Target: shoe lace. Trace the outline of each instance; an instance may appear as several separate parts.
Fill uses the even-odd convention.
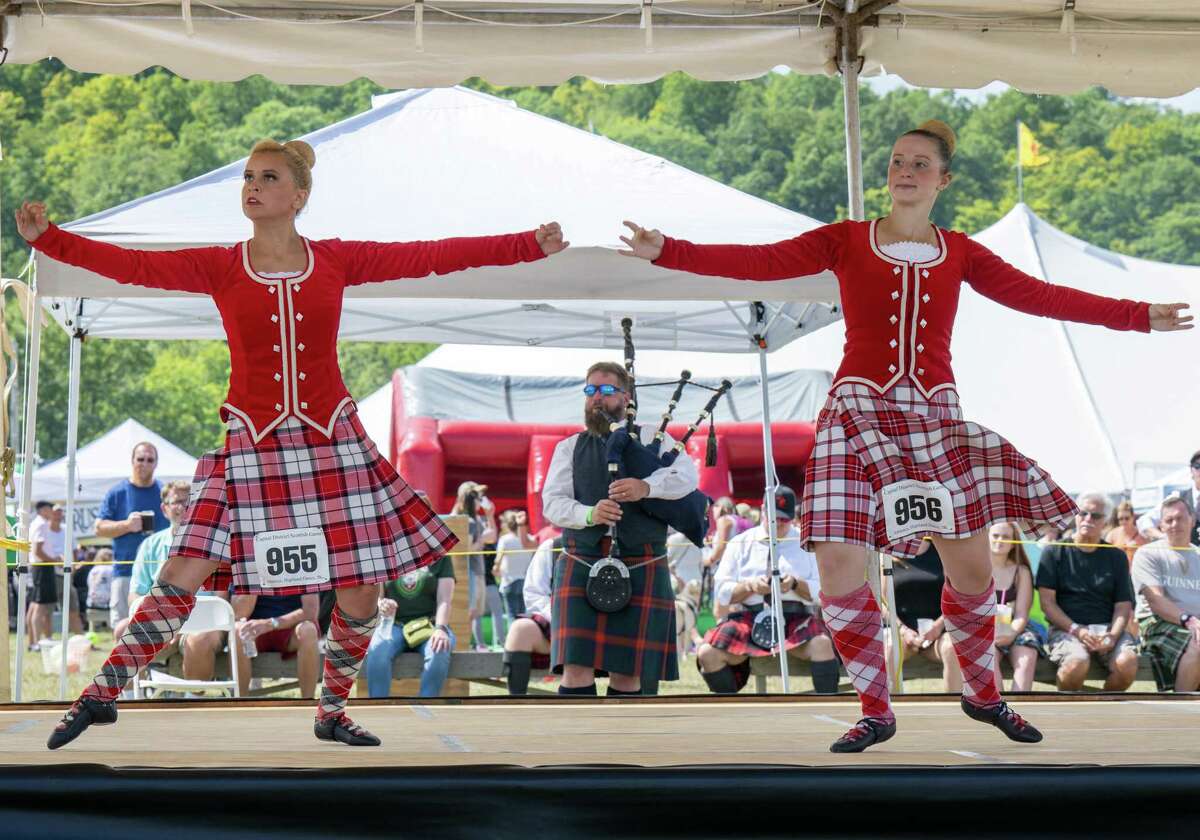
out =
[[[341,726],[353,735],[360,735],[366,732],[364,728],[356,723],[346,715],[342,715],[338,721]]]
[[[1022,729],[1026,728],[1028,724],[1021,716],[1005,703],[998,714],[1005,718],[1017,728]]]
[[[79,702],[76,702],[70,707],[64,715],[59,724],[56,728],[63,729],[70,725],[74,720],[81,710]]]

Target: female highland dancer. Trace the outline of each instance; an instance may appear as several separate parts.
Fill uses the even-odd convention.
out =
[[[194,593],[212,576],[207,588],[217,591],[232,583],[238,593],[295,594],[335,588],[337,599],[326,646],[323,685],[315,723],[316,737],[355,746],[376,746],[380,740],[345,716],[345,705],[376,625],[380,583],[431,564],[456,543],[448,529],[385,460],[365,433],[339,372],[336,344],[344,288],[353,285],[539,259],[567,247],[557,223],[519,234],[405,243],[308,240],[296,233],[295,219],[310,197],[314,151],[304,142],[260,141],[247,159],[241,195],[242,211],[253,223],[253,238],[237,245],[162,252],[130,250],[81,238],[49,224],[42,204],[26,204],[16,213],[18,230],[35,248],[56,259],[129,284],[212,295],[221,314],[231,354],[230,390],[221,412],[228,428],[224,446],[200,459],[187,512],[174,537],[168,562],[101,670],[51,734],[47,745],[54,750],[76,738],[90,725],[116,722],[116,699],[129,678],[146,665],[179,629],[195,605]]]
[[[942,593],[943,614],[964,676],[962,708],[971,718],[995,725],[1014,741],[1037,742],[1042,735],[1007,706],[998,692],[992,669],[995,605],[987,533],[990,523],[1010,520],[1034,534],[1069,521],[1075,506],[1042,469],[994,432],[962,418],[950,364],[951,331],[962,282],[998,302],[1027,313],[1129,331],[1190,329],[1185,304],[1157,305],[1105,298],[1046,283],[1020,272],[965,235],[933,226],[928,219],[939,192],[950,185],[955,136],[947,125],[933,120],[901,136],[894,145],[887,179],[893,207],[887,217],[869,222],[846,221],[821,227],[790,240],[763,246],[697,245],[629,224],[628,252],[664,267],[709,275],[761,280],[802,277],[830,269],[838,276],[846,330],[845,354],[818,422],[816,447],[806,468],[801,536],[817,553],[824,617],[862,704],[864,718],[831,746],[833,752],[857,752],[894,736],[895,720],[888,694],[879,606],[864,581],[868,549],[911,558],[923,537],[931,536],[944,562],[947,580]]]

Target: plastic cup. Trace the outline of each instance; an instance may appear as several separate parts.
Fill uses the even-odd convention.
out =
[[[154,528],[155,518],[155,514],[150,511],[143,511],[139,513],[141,519],[143,532],[148,533],[152,532]]]
[[[917,618],[918,632],[919,634],[924,635],[930,631],[934,624],[934,620],[927,618]]]
[[[1088,624],[1088,631],[1092,636],[1099,637],[1105,635],[1109,630],[1109,625],[1105,624]]]

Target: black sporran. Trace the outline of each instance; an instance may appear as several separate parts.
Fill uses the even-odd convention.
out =
[[[585,590],[588,603],[597,611],[607,613],[615,613],[627,607],[632,597],[632,587],[628,567],[619,559],[608,557],[594,563],[590,570]]]
[[[751,630],[750,639],[753,644],[764,650],[772,650],[777,644],[778,634],[776,630],[776,623],[774,613],[769,604],[764,604],[762,609],[755,617]]]

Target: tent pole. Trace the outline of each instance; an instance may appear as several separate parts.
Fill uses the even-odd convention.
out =
[[[30,297],[30,308],[27,320],[29,335],[28,355],[26,360],[27,374],[25,417],[24,454],[19,513],[19,539],[28,542],[31,517],[33,472],[36,467],[34,453],[36,443],[35,434],[41,337],[41,299],[37,289],[35,276],[33,293]],[[23,666],[26,630],[25,621],[29,567],[29,551],[18,552],[17,582],[18,590],[17,632],[15,658],[13,700],[18,702],[22,701]]]
[[[843,84],[844,124],[846,147],[849,219],[862,220],[865,215],[862,161],[859,87],[859,75],[862,63],[859,53],[860,24],[856,20],[859,3],[855,0],[847,0],[838,59]]]
[[[760,392],[762,403],[763,441],[765,484],[761,520],[768,537],[769,555],[769,576],[771,592],[771,608],[774,615],[775,635],[779,650],[779,664],[784,694],[790,693],[788,656],[784,643],[786,636],[782,603],[781,577],[778,556],[777,527],[774,511],[774,500],[779,486],[773,455],[773,444],[770,420],[769,390],[766,355],[768,347],[765,334],[765,308],[761,302],[753,302],[751,306],[756,328],[764,331],[753,336],[757,348],[760,372]]]
[[[59,693],[59,701],[65,700],[67,693],[67,652],[69,636],[70,602],[73,589],[72,575],[74,554],[74,509],[77,465],[76,458],[78,431],[79,399],[81,364],[81,351],[83,332],[79,325],[79,319],[82,314],[83,300],[74,301],[75,323],[70,325],[72,329],[69,352],[69,384],[68,397],[66,498],[64,532],[62,628]]]

